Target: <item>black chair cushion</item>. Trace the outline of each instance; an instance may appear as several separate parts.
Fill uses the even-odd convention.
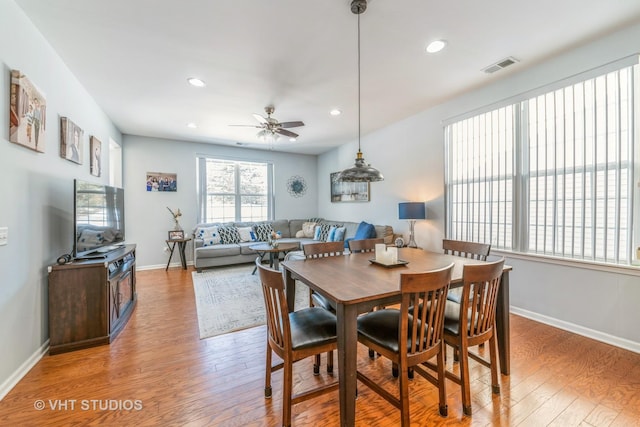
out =
[[[358,334],[363,336],[383,347],[393,352],[398,353],[399,349],[399,332],[401,311],[397,309],[383,309],[371,312],[358,317],[357,322],[357,326]],[[411,330],[412,316],[409,314],[409,326],[407,348],[408,352],[411,347]]]
[[[291,330],[292,346],[293,350],[297,350],[333,342],[337,341],[336,332],[336,316],[322,308],[316,307],[312,307],[289,313]]]
[[[335,314],[335,307],[332,302],[332,301],[327,298],[321,294],[317,293],[318,292],[313,292],[311,295],[312,302],[315,307],[320,307],[330,311]]]

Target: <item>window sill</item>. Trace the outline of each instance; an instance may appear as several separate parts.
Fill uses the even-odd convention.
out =
[[[565,266],[578,268],[582,268],[640,277],[640,261],[634,260],[632,265],[618,265],[592,261],[571,259],[556,257],[545,255],[524,253],[501,250],[495,250],[491,249],[491,255],[500,255],[505,257],[524,260]]]

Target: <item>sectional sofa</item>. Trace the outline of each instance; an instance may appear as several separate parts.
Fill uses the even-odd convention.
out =
[[[204,268],[254,262],[257,254],[249,247],[257,243],[267,241],[268,235],[275,231],[280,237],[279,242],[296,242],[301,249],[304,244],[327,239],[347,241],[354,238],[384,238],[386,244],[392,244],[394,236],[392,227],[387,225],[374,225],[364,222],[352,222],[329,220],[318,218],[311,219],[282,219],[273,221],[255,222],[205,223],[197,224],[193,231],[193,254],[194,266],[200,273]],[[342,236],[329,235],[333,230]]]

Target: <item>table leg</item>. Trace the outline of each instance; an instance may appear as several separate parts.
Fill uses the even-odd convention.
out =
[[[295,291],[296,285],[292,275],[290,271],[285,268],[285,290],[289,312],[293,312],[295,308]]]
[[[356,372],[357,366],[357,334],[356,319],[358,313],[355,306],[349,305],[337,304],[336,310],[337,320],[337,339],[338,351],[339,385],[340,421],[341,426],[355,426],[355,410],[356,398],[357,376]]]
[[[510,375],[510,320],[509,315],[510,311],[509,298],[509,271],[503,272],[498,294],[498,303],[496,307],[496,327],[498,348],[500,367],[502,374],[506,375]]]
[[[257,251],[256,252],[260,258],[262,263],[262,260],[265,254],[265,252],[261,252]],[[257,266],[255,266],[253,271],[252,274],[252,275],[256,275],[255,274],[257,270]]]
[[[186,246],[186,242],[178,242],[179,249],[181,262],[182,268],[186,270],[187,268],[186,263],[185,252]]]
[[[168,242],[166,243],[170,250],[170,254],[165,271],[167,271],[169,267],[172,256],[173,255],[176,243],[174,242],[173,241],[173,245],[170,245]]]

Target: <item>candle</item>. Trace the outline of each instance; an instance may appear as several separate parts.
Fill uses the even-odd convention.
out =
[[[377,262],[384,262],[386,254],[386,245],[384,244],[376,244],[375,247],[375,257]]]
[[[397,247],[389,247],[388,249],[387,247],[388,258],[388,262],[391,264],[397,264],[398,260],[398,254]]]

